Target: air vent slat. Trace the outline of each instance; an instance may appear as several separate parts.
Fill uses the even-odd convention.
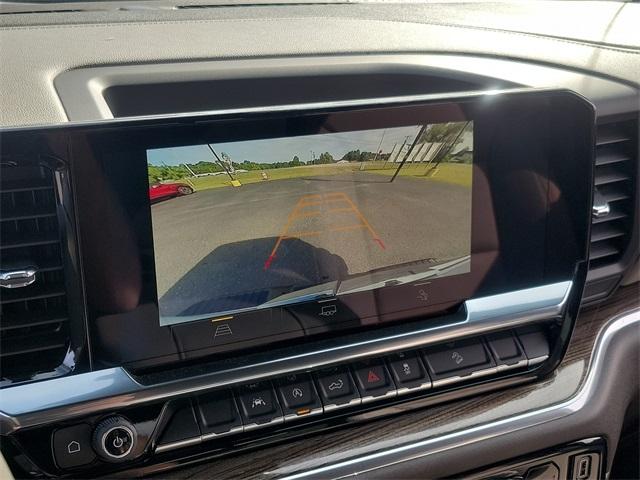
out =
[[[596,173],[595,184],[597,186],[599,186],[617,182],[620,182],[629,180],[629,176],[623,173],[613,172],[606,172],[601,174]]]
[[[604,192],[603,195],[608,203],[612,203],[624,200],[628,200],[630,197],[629,193],[624,192],[610,191],[612,192]]]
[[[31,287],[27,287],[19,289],[14,289],[4,290],[0,298],[0,304],[3,305],[18,302],[42,299],[57,297],[67,295],[63,284],[55,284],[53,285]]]
[[[54,324],[69,321],[66,312],[62,309],[26,316],[10,315],[4,316],[2,323],[0,327],[0,331],[5,331],[35,327],[43,325]]]
[[[611,224],[612,223],[603,223],[601,224],[595,225],[592,231],[591,240],[593,242],[598,242],[602,241],[623,236],[627,233],[624,229]]]
[[[607,222],[624,219],[629,216],[623,211],[613,208],[609,214],[603,217],[599,218],[594,218],[592,221],[593,225],[597,225],[602,223]]]
[[[595,192],[594,198],[601,216],[592,218],[590,265],[590,278],[596,278],[591,274],[601,268],[620,262],[630,242],[634,205],[633,198],[636,190],[635,179],[637,163],[637,140],[638,124],[636,119],[608,121],[604,119],[598,126],[596,142],[596,153],[594,179]],[[605,216],[601,213],[608,207],[609,211]],[[599,272],[612,272],[608,269]]]
[[[30,353],[39,353],[47,350],[56,349],[62,349],[66,347],[67,341],[66,336],[57,332],[53,334],[40,335],[39,341],[34,341],[34,338],[29,337],[27,338],[14,339],[10,342],[3,342],[2,347],[2,352],[0,352],[0,358],[5,359],[3,358]]]
[[[5,249],[52,244],[59,244],[58,232],[40,232],[32,235],[27,238],[19,235],[11,235],[7,234],[0,242],[0,249]]]
[[[608,244],[597,243],[591,247],[590,258],[591,261],[598,260],[607,257],[617,255],[620,253],[620,250]]]
[[[10,210],[9,212],[7,208],[3,208],[0,212],[0,218],[4,221],[10,221],[30,219],[53,217],[56,216],[55,206],[50,206],[47,208],[43,208],[35,206],[28,206],[30,207],[16,208]]]
[[[3,193],[15,193],[29,191],[53,190],[53,186],[51,182],[41,181],[22,180],[12,181],[6,181],[0,180],[0,191]]]
[[[3,159],[0,163],[0,269],[7,271],[31,267],[36,269],[35,281],[31,285],[0,290],[0,377],[3,385],[32,379],[39,374],[55,372],[65,359],[70,341],[70,325],[60,228],[58,224],[57,206],[53,173],[39,158],[31,158],[26,155],[17,158]]]
[[[610,125],[608,126],[604,126],[599,128],[597,133],[596,144],[598,146],[610,145],[616,143],[624,142],[629,140],[632,138],[624,132],[621,131],[616,128],[615,125]]]
[[[598,154],[596,158],[596,166],[599,167],[628,161],[630,159],[629,156],[615,152],[606,152],[608,153]]]

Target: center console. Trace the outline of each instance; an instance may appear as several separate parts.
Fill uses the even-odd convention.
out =
[[[75,304],[69,310],[74,369],[48,381],[46,396],[35,378],[13,378],[0,403],[2,429],[26,472],[68,476],[125,471],[147,473],[228,453],[232,448],[265,444],[394,413],[397,404],[418,407],[534,380],[551,373],[564,354],[581,298],[587,267],[594,143],[594,107],[569,91],[515,90],[476,95],[408,97],[211,112],[206,114],[162,116],[3,132],[2,155],[7,168],[44,169],[55,179],[56,206],[64,240],[65,274],[79,273],[81,285],[66,282]],[[33,264],[37,245],[25,245],[14,261]],[[3,314],[25,315],[22,302],[3,305]]]

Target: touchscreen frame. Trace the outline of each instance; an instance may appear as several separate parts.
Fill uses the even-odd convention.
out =
[[[304,338],[318,338],[371,329],[427,317],[453,317],[465,300],[566,280],[576,280],[577,267],[587,261],[590,216],[574,215],[570,212],[590,212],[594,133],[594,107],[574,92],[555,90],[520,90],[448,96],[429,96],[266,108],[128,119],[40,130],[53,153],[70,165],[79,230],[80,266],[85,282],[86,309],[94,360],[106,365],[128,365],[134,368],[147,368],[208,356],[230,357],[283,345],[311,348]],[[269,311],[265,329],[290,321],[303,326],[296,331],[275,331],[270,335],[219,345],[213,343],[216,321],[205,320],[160,327],[156,292],[153,246],[145,151],[152,148],[313,133],[330,118],[335,131],[343,131],[357,123],[359,129],[387,128],[394,125],[473,120],[474,124],[474,145],[470,273],[436,279],[428,285],[389,286],[372,292],[345,295],[339,306],[353,315],[334,325],[319,324],[303,312],[276,309]],[[534,171],[534,177],[521,180],[526,188],[513,189],[500,168],[514,164],[514,151],[527,158],[518,171]],[[532,195],[541,178],[546,182],[543,205],[534,211],[527,211],[528,197]],[[544,148],[543,161],[526,153],[536,141]],[[502,130],[521,133],[521,145],[517,145]],[[247,314],[246,326],[255,325],[253,314]],[[527,215],[538,215],[534,222],[526,221]],[[544,122],[554,118],[554,130]],[[563,158],[563,162],[550,162],[550,158]],[[130,178],[122,183],[124,171]]]

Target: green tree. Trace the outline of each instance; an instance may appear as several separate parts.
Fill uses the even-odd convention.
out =
[[[316,163],[321,164],[330,164],[335,162],[334,158],[333,157],[330,153],[327,152],[323,152],[317,160]]]
[[[462,131],[470,128],[470,122],[464,123],[460,122],[447,123],[434,124],[427,127],[419,140],[419,143],[425,142],[442,145],[432,160],[437,164],[449,157],[449,153],[463,140]]]

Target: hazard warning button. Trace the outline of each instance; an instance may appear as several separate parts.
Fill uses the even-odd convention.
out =
[[[384,362],[382,361],[370,361],[372,362],[361,363],[354,365],[354,372],[358,388],[360,391],[363,402],[384,397],[396,395],[396,387]]]

